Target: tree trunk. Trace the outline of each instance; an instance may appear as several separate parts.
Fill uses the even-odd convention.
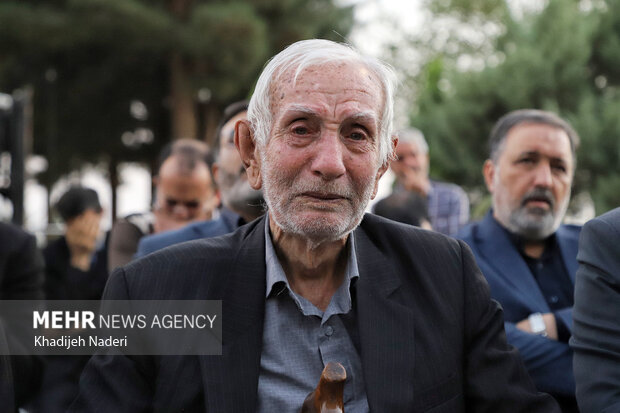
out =
[[[112,212],[111,210],[112,224],[116,220],[117,214],[117,188],[119,184],[118,171],[118,163],[115,159],[111,159],[108,163],[108,170],[109,180],[111,187],[111,191],[112,197],[111,204]]]
[[[199,138],[198,133],[198,123],[196,113],[194,94],[195,94],[191,84],[191,72],[182,55],[177,52],[172,52],[169,63],[170,94],[172,139],[187,138]],[[168,6],[171,14],[180,21],[186,21],[192,6],[192,0],[169,0]]]
[[[170,62],[170,95],[172,127],[172,139],[187,138],[198,138],[197,121],[195,109],[194,94],[191,85],[191,74],[179,53],[173,52]]]

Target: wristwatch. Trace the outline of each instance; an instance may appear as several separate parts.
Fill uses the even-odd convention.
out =
[[[528,316],[528,320],[532,333],[543,336],[543,337],[547,337],[546,326],[542,314],[539,312],[533,313]]]

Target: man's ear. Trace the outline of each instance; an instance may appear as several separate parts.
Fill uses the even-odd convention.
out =
[[[216,210],[219,205],[221,200],[220,196],[219,191],[214,190],[210,197],[209,198],[204,204],[204,209],[210,213],[208,214],[212,214],[214,210]]]
[[[482,171],[486,186],[490,193],[494,193],[494,177],[496,172],[497,174],[496,167],[492,160],[488,159],[484,162]]]
[[[216,197],[217,195],[217,202],[216,207],[220,205],[221,203],[221,194],[219,178],[219,169],[220,169],[218,164],[217,161],[211,166],[211,176],[213,184],[213,191],[215,195]]]
[[[393,159],[395,156],[395,149],[398,143],[398,138],[393,134],[391,142],[391,147],[389,151],[388,160],[381,165],[377,172],[375,180],[374,187],[371,199],[374,199],[377,193],[378,189],[378,185],[379,181],[384,174],[387,170],[390,164],[390,159]]]
[[[221,194],[219,178],[219,166],[217,162],[216,162],[212,165],[211,170],[211,175],[213,182],[215,190],[215,192],[221,200]]]
[[[211,169],[211,173],[214,183],[218,184],[219,182],[219,166],[217,162],[216,162],[212,165]]]
[[[376,175],[373,192],[371,198],[371,200],[375,198],[378,191],[378,184],[381,178],[389,167],[389,162],[384,162],[378,170]]]
[[[253,189],[259,190],[262,186],[261,167],[261,161],[257,145],[254,137],[254,133],[248,121],[246,120],[239,120],[235,126],[235,136],[234,140],[247,174],[248,181]]]

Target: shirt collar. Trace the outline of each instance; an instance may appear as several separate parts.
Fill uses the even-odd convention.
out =
[[[279,261],[272,242],[269,226],[269,214],[266,212],[265,226],[264,230],[266,247],[265,251],[266,273],[266,288],[265,297],[267,298],[272,294],[278,295],[290,288],[288,281]],[[345,281],[349,288],[354,281],[359,277],[359,270],[356,257],[355,246],[354,233],[352,230],[348,237],[346,246],[348,255],[345,273]]]

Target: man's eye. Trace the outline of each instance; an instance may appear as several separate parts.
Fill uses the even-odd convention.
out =
[[[366,134],[359,132],[353,132],[350,134],[350,138],[353,140],[358,141],[365,140],[366,138]]]
[[[531,158],[523,158],[519,160],[518,163],[527,164],[531,164],[535,163],[535,160]]]
[[[552,165],[552,168],[555,170],[563,173],[566,172],[566,167],[562,165]]]
[[[292,129],[293,133],[297,135],[304,135],[308,134],[308,128],[307,128],[304,126],[297,126]]]

